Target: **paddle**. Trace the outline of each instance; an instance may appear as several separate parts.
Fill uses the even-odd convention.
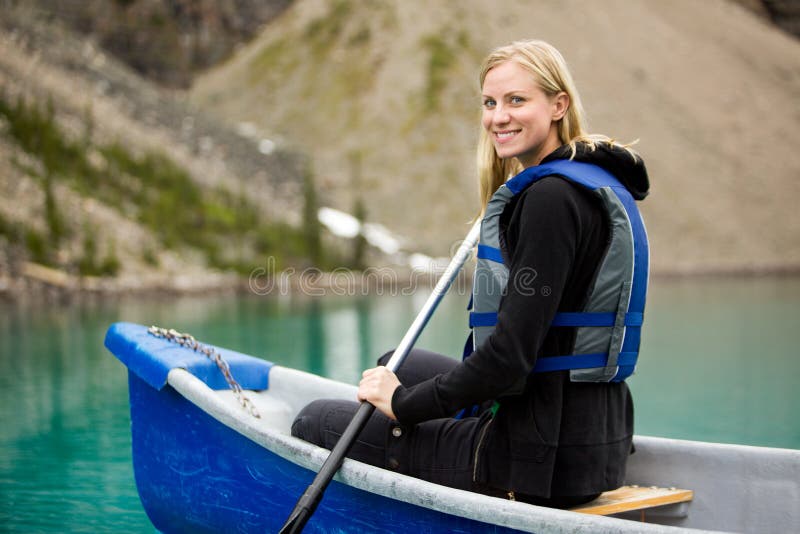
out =
[[[301,532],[322,499],[323,493],[342,464],[348,452],[376,408],[371,404],[363,400],[358,409],[314,479],[297,502],[289,517],[279,533],[284,534]],[[385,366],[393,372],[398,369],[418,338],[433,313],[477,243],[479,237],[480,221],[477,221],[473,226],[446,269],[420,311]]]

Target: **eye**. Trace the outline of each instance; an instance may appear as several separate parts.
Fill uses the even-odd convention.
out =
[[[525,102],[525,98],[518,96],[513,96],[509,98],[510,103],[519,105]]]
[[[493,109],[496,105],[496,101],[492,99],[488,98],[484,99],[483,104],[484,108],[489,109]]]

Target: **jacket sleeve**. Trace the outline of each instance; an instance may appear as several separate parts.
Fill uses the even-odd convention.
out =
[[[414,424],[425,420],[451,416],[461,408],[509,394],[520,393],[536,361],[538,353],[557,309],[574,263],[581,227],[581,199],[574,186],[557,177],[549,177],[535,183],[522,193],[511,217],[506,235],[507,241],[516,243],[510,257],[508,291],[501,301],[495,330],[476,351],[449,372],[407,388],[400,385],[393,394],[392,409],[402,424]]]

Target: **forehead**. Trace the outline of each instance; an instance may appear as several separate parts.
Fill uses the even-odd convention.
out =
[[[503,94],[516,91],[529,91],[538,89],[538,85],[534,76],[532,73],[514,61],[506,61],[490,69],[485,76],[482,90],[484,94]]]

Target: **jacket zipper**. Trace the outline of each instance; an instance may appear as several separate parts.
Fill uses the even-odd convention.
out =
[[[477,470],[481,449],[484,444],[484,440],[489,427],[493,420],[491,417],[484,426],[481,432],[478,443],[476,447],[474,463],[473,470],[473,482],[477,482]]]

